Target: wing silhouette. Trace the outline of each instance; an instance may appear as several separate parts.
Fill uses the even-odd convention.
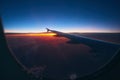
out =
[[[115,52],[120,48],[120,44],[116,44],[114,43],[101,40],[89,38],[84,36],[79,36],[71,34],[61,32],[54,30],[50,30],[49,28],[49,32],[50,31],[57,34],[58,37],[65,37],[69,39],[70,40],[66,43],[75,44],[83,44],[88,46],[92,48],[93,51],[106,51],[107,49],[107,53],[109,50],[110,53],[114,53]]]

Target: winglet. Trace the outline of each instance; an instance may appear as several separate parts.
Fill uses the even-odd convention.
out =
[[[51,30],[47,28],[46,27],[47,31],[48,32]]]

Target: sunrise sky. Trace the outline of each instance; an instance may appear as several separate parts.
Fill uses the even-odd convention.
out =
[[[64,32],[120,32],[120,15],[119,17],[120,12],[119,7],[119,3],[115,0],[98,0],[94,1],[90,0],[2,0],[0,3],[0,12],[2,16],[4,28],[5,32],[20,33],[39,32],[44,32],[46,27],[52,29]]]

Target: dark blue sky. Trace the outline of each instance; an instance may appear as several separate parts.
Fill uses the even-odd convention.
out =
[[[3,20],[4,28],[6,32],[37,32],[44,31],[44,28],[48,27],[49,28],[61,31],[70,32],[119,32],[120,30],[120,4],[119,6],[120,2],[117,0],[1,0],[0,3],[0,12],[2,16]]]

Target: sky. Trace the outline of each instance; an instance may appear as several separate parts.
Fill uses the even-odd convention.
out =
[[[120,12],[119,7],[120,2],[117,0],[0,0],[0,14],[2,18],[5,32],[16,32],[20,33],[29,32],[44,32],[46,27],[52,29],[64,32],[120,32]]]

